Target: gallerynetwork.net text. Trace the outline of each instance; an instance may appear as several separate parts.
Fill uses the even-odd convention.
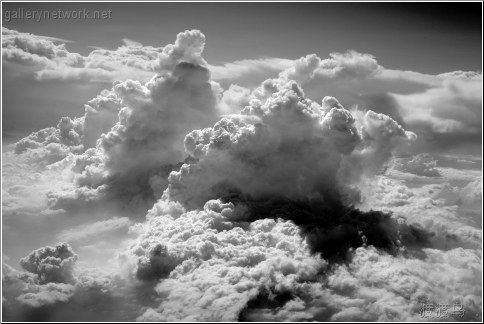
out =
[[[56,19],[62,20],[63,19],[67,20],[72,19],[84,20],[95,19],[112,19],[112,10],[88,10],[85,8],[81,10],[60,10],[62,9],[54,10],[26,10],[23,8],[19,8],[16,10],[5,10],[3,15],[4,21],[9,22],[12,20],[34,20],[38,22],[43,20]]]

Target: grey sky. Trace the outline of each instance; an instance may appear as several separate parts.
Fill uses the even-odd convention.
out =
[[[28,32],[71,40],[67,48],[85,55],[90,49],[86,46],[117,47],[122,38],[129,38],[147,45],[159,46],[171,42],[175,34],[186,29],[199,29],[207,35],[206,59],[214,64],[252,57],[270,56],[296,59],[311,52],[325,57],[331,52],[353,49],[375,55],[383,66],[390,68],[408,69],[426,73],[440,73],[457,69],[470,70],[479,70],[481,65],[480,54],[481,44],[480,3],[277,3],[143,3],[80,3],[60,4],[54,3],[32,4],[3,3],[4,10],[14,10],[21,7],[32,10],[73,10],[86,8],[90,10],[112,10],[112,19],[100,20],[46,20],[39,22],[30,20],[4,21],[4,26],[24,32]]]

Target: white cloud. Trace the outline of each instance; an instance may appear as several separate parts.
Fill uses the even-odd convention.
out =
[[[202,57],[206,37],[197,30],[180,33],[174,43],[156,49],[127,39],[116,51],[97,49],[84,58],[68,52],[58,41],[6,29],[4,60],[36,64],[41,78],[96,78],[108,80],[129,75],[139,79],[118,81],[86,105],[84,117],[61,119],[57,126],[38,131],[16,143],[3,157],[3,211],[7,219],[28,215],[55,215],[54,208],[66,215],[86,218],[79,226],[58,230],[58,238],[79,244],[82,252],[118,262],[111,274],[81,267],[74,252],[67,243],[38,249],[20,261],[25,273],[4,265],[3,285],[7,319],[27,319],[33,308],[44,310],[48,320],[83,319],[92,320],[215,321],[256,320],[377,321],[419,321],[419,308],[424,299],[437,303],[462,302],[469,311],[467,321],[482,310],[481,254],[482,230],[472,222],[482,201],[482,173],[439,166],[431,157],[422,155],[400,159],[385,175],[375,176],[394,154],[416,140],[416,135],[408,130],[430,120],[429,129],[436,134],[447,133],[459,137],[464,132],[477,134],[476,105],[482,101],[476,90],[482,82],[478,75],[459,71],[437,76],[383,69],[373,56],[352,51],[322,59],[312,54],[295,61],[278,59],[244,60],[218,67],[210,66]],[[395,112],[406,125],[385,114],[366,109],[344,109],[343,104],[361,95],[363,102],[376,93],[396,99]],[[224,82],[243,78],[248,84],[229,86],[226,91],[210,79],[210,70]],[[130,227],[123,243],[107,239]],[[249,84],[267,73],[280,74],[259,84]],[[323,90],[343,95],[343,101],[324,94]],[[449,121],[457,127],[438,128]],[[76,66],[71,58],[79,58],[83,66]],[[322,98],[310,100],[315,91]],[[144,77],[156,73],[148,82]],[[358,204],[359,210],[348,204]]]
[[[36,320],[51,321],[72,321],[73,317],[77,319],[87,321],[116,319],[122,321],[136,316],[141,312],[140,305],[131,303],[130,299],[137,298],[136,291],[126,286],[118,276],[88,268],[80,268],[75,265],[77,258],[68,244],[58,244],[53,247],[48,246],[32,252],[21,265],[28,271],[19,271],[6,264],[2,264],[2,320],[13,321],[17,320],[28,321]],[[58,274],[69,273],[69,278]],[[86,308],[90,310],[86,313]]]
[[[209,68],[212,74],[212,78],[218,82],[230,84],[235,83],[250,86],[250,85],[254,86],[266,79],[277,75],[278,73],[294,66],[295,62],[294,60],[278,58],[262,58],[260,59],[247,59],[226,63],[222,65],[210,65]]]
[[[219,201],[208,201],[202,211],[186,212],[177,207],[182,214],[174,217],[165,213],[176,207],[167,202],[160,201],[150,213],[148,222],[137,229],[140,235],[130,249],[130,253],[123,257],[130,259],[137,277],[143,280],[152,280],[156,278],[167,278],[159,282],[155,289],[161,298],[159,307],[146,310],[139,319],[144,321],[177,320],[197,321],[218,320],[234,321],[247,302],[266,289],[274,289],[276,293],[296,290],[303,287],[307,281],[316,280],[320,270],[325,267],[326,262],[316,256],[312,256],[297,226],[290,222],[270,220],[266,219],[247,224],[242,228],[231,224],[231,220],[240,212],[233,204],[224,204]]]
[[[27,33],[23,33],[3,27],[2,28],[2,55],[5,60],[23,64],[34,65],[38,65],[44,68],[51,68],[57,66],[67,66],[78,67],[83,64],[83,59],[81,55],[68,52],[64,44],[56,44],[59,39],[48,38]]]
[[[482,127],[481,121],[482,117],[482,96],[481,92],[482,86],[482,79],[455,79],[449,78],[444,81],[441,87],[433,88],[421,93],[406,95],[394,95],[401,107],[402,116],[406,123],[416,125],[428,125],[434,133],[467,134],[480,134]]]
[[[311,196],[326,191],[338,194],[348,184],[347,180],[356,182],[360,176],[366,172],[376,171],[390,156],[393,149],[413,139],[415,135],[407,132],[389,117],[369,111],[365,114],[358,113],[356,118],[341,106],[334,107],[322,106],[304,97],[302,90],[293,82],[284,83],[280,80],[270,80],[254,91],[252,102],[240,114],[224,117],[211,128],[193,131],[185,137],[185,146],[187,151],[196,161],[184,164],[179,171],[172,172],[169,177],[170,184],[167,193],[169,197],[195,207],[200,207],[207,199],[218,198],[218,190],[236,189],[255,198],[270,195],[277,195],[290,198],[299,198]],[[328,105],[328,98],[324,103]]]
[[[57,39],[20,32],[2,27],[2,55],[5,62],[32,66],[37,80],[75,80],[95,82],[111,82],[118,79],[123,79],[134,77],[146,80],[152,76],[154,66],[163,48],[141,47],[131,42],[127,42],[115,50],[96,49],[87,56],[83,56],[77,53],[73,53],[68,51],[64,40]]]
[[[437,168],[437,161],[431,155],[427,154],[420,154],[414,156],[411,158],[403,158],[395,159],[393,163],[392,167],[397,170],[423,176],[432,177],[438,177],[442,175]]]
[[[247,310],[245,316],[249,320],[280,321],[284,320],[301,321],[418,321],[426,320],[421,315],[421,304],[449,304],[451,309],[456,302],[464,306],[464,318],[454,314],[450,319],[475,321],[480,319],[479,313],[483,303],[480,298],[482,281],[480,275],[481,256],[470,250],[456,249],[445,252],[426,248],[424,259],[410,259],[388,255],[370,247],[366,248],[360,247],[354,252],[352,261],[347,265],[338,265],[328,276],[325,284],[311,284],[295,298],[278,308],[261,307]]]
[[[67,302],[74,294],[75,289],[73,285],[58,283],[59,284],[47,283],[49,284],[37,286],[27,293],[21,295],[16,299],[21,303],[27,305],[31,307],[39,307],[54,304],[60,302]]]

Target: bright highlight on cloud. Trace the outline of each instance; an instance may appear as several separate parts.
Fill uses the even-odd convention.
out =
[[[281,59],[245,60],[215,68],[202,58],[206,38],[198,29],[179,33],[174,43],[156,48],[128,40],[115,51],[96,49],[87,56],[71,53],[56,40],[3,28],[2,56],[6,62],[34,66],[36,80],[76,78],[115,82],[108,88],[86,104],[83,117],[63,117],[56,126],[40,130],[16,142],[3,155],[3,226],[20,227],[27,218],[39,223],[67,222],[68,226],[56,229],[55,238],[62,242],[38,248],[20,260],[21,270],[14,268],[13,259],[3,264],[3,315],[5,320],[188,321],[419,321],[422,302],[465,305],[466,314],[454,320],[479,320],[482,316],[482,221],[482,173],[477,180],[455,173],[452,182],[446,176],[467,161],[448,160],[446,169],[432,154],[412,154],[412,147],[430,145],[418,136],[474,136],[483,132],[479,117],[482,98],[476,89],[482,85],[482,75],[459,71],[435,76],[384,69],[372,55],[349,51],[322,59],[313,54],[294,61]],[[376,102],[376,89],[385,88],[385,98],[396,105],[374,111],[370,105],[344,107],[359,95],[358,104]],[[102,260],[111,266],[89,267],[83,256]],[[424,91],[414,92],[416,85],[423,85]]]

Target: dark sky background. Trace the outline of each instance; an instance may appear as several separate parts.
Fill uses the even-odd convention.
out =
[[[67,46],[68,50],[86,55],[96,46],[113,49],[122,44],[122,39],[127,38],[140,42],[145,45],[162,46],[173,42],[178,32],[188,29],[199,29],[208,37],[204,57],[213,66],[236,60],[275,57],[294,59],[313,53],[325,59],[332,52],[341,52],[351,49],[361,52],[373,54],[381,65],[390,69],[409,70],[423,73],[436,74],[457,70],[481,71],[482,46],[481,23],[482,6],[480,2],[464,3],[343,3],[68,3],[2,3],[4,11],[21,9],[28,10],[112,10],[112,19],[104,20],[13,20],[6,22],[3,15],[3,26],[20,31],[70,40]],[[39,128],[55,125],[60,116],[80,116],[83,112],[83,104],[108,85],[100,84],[88,86],[76,83],[41,83],[31,80],[9,79],[3,65],[3,135],[6,140],[15,140]],[[23,118],[35,108],[45,112],[36,121]]]
[[[410,69],[424,73],[439,73],[458,69],[479,70],[481,65],[481,3],[451,3],[142,3],[81,3],[61,4],[53,3],[31,4],[3,3],[4,10],[14,10],[20,7],[32,10],[73,10],[86,8],[90,10],[112,10],[112,20],[46,20],[39,22],[28,20],[4,21],[4,26],[21,31],[67,39],[75,42],[67,46],[70,50],[86,54],[90,49],[86,46],[96,46],[115,48],[119,45],[122,38],[129,38],[147,45],[159,46],[171,43],[177,33],[186,29],[199,29],[207,35],[206,59],[213,64],[248,58],[265,56],[291,58],[298,58],[309,53],[315,53],[325,58],[330,52],[352,49],[373,54],[379,59],[380,64],[388,68]]]

